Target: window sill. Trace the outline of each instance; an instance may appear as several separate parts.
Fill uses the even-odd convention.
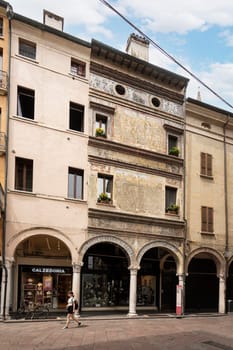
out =
[[[40,62],[35,59],[25,56],[18,54],[17,54],[14,56],[24,59],[26,61],[30,61],[28,62],[39,64],[39,63]]]
[[[215,179],[213,178],[215,177],[203,174],[200,174],[200,177],[211,180]]]
[[[12,193],[18,194],[22,195],[35,196],[36,196],[36,193],[30,191],[22,190],[14,189],[9,191]]]
[[[215,234],[216,233],[212,232],[201,231],[200,233],[201,235],[210,236],[215,236]]]
[[[168,216],[174,216],[179,217],[180,216],[179,213],[174,213],[176,212],[172,213],[174,212],[166,212],[165,215]]]
[[[14,120],[15,119],[18,119],[22,121],[27,122],[34,124],[38,122],[34,119],[29,118],[17,115],[13,115]]]
[[[86,204],[87,202],[87,201],[83,199],[73,198],[66,197],[65,200],[69,202],[77,203]]]
[[[71,74],[73,73],[68,73],[70,77],[74,80],[79,80],[83,81],[88,82],[88,80],[86,76]]]
[[[99,206],[107,206],[114,207],[113,203],[111,202],[113,201],[107,202],[103,202],[105,201],[101,202],[97,202],[96,204]]]

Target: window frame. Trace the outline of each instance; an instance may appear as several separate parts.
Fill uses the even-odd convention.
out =
[[[177,197],[178,189],[175,187],[169,186],[165,186],[165,210],[166,214],[169,210],[168,208],[173,205],[177,205]],[[174,196],[174,201],[173,199],[169,199],[168,197],[169,193],[170,190],[170,195],[171,197]]]
[[[14,186],[15,190],[27,192],[33,192],[33,169],[34,163],[32,159],[25,158],[19,157],[15,157],[15,182]],[[20,166],[22,169],[22,175],[20,175]],[[22,179],[19,178],[22,177]],[[22,183],[22,184],[19,183],[23,182]],[[29,182],[29,187],[28,185]]]
[[[86,63],[83,61],[73,58],[71,58],[70,69],[70,74],[74,76],[81,77],[85,78],[86,76]]]
[[[79,168],[69,167],[68,168],[68,192],[67,194],[69,199],[79,200],[83,200],[84,198],[84,170]],[[73,179],[74,183],[72,185],[72,195],[70,195],[70,184],[71,186],[70,179],[70,175],[73,175]],[[78,187],[77,187],[80,182],[78,182],[78,177],[81,177],[81,189],[77,190]],[[79,195],[80,192],[80,197]]]
[[[18,54],[23,57],[28,58],[26,59],[36,60],[37,48],[37,47],[36,43],[32,42],[22,38],[19,38],[18,49]]]
[[[17,88],[17,116],[19,116],[27,119],[34,120],[35,116],[35,91],[31,89],[23,87],[18,85]],[[32,113],[27,114],[27,111],[25,111],[25,105],[23,109],[22,101],[24,105],[25,104],[29,105],[29,103],[21,100],[20,97],[21,96],[28,99],[30,98],[34,101],[30,103],[31,105],[31,109]]]
[[[203,152],[201,152],[200,155],[200,175],[204,177],[213,178],[213,156],[211,154]]]
[[[3,17],[0,16],[0,37],[3,37],[4,25],[4,21]]]
[[[214,210],[212,207],[202,206],[201,207],[201,233],[212,234],[214,234]]]
[[[102,194],[106,194],[108,198],[106,201],[106,202],[111,203],[112,203],[113,197],[113,176],[108,174],[98,173],[97,178],[97,201],[100,202],[105,202],[105,200],[102,201],[100,198],[101,193]],[[107,179],[109,181],[110,191],[111,192],[106,191],[108,184],[106,183]],[[99,190],[99,180],[101,180],[102,178],[102,182],[103,182],[101,186],[101,190]]]
[[[96,112],[95,115],[95,136],[98,136],[107,137],[108,129],[108,116],[99,112]],[[97,129],[103,129],[103,134],[98,134]],[[104,124],[104,128],[103,126]]]
[[[69,106],[69,130],[80,132],[84,132],[84,120],[85,110],[85,106],[74,102],[70,101]],[[74,119],[79,118],[80,118],[80,122],[77,124],[77,120]],[[74,127],[75,125],[80,125],[80,129],[79,127]],[[72,128],[72,124],[74,125]]]

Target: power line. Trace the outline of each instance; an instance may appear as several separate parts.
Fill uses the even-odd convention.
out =
[[[113,11],[132,27],[140,34],[145,38],[157,49],[164,55],[178,65],[192,77],[196,80],[203,86],[216,96],[218,98],[229,107],[233,109],[233,105],[231,104],[227,101],[215,91],[205,83],[196,75],[193,73],[188,69],[181,63],[166,51],[148,36],[139,28],[123,15],[116,9],[105,0],[99,0],[99,1]]]

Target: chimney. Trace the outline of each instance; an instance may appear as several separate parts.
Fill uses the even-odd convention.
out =
[[[46,10],[43,10],[43,24],[47,25],[61,31],[63,31],[64,22],[64,18],[61,17]]]
[[[134,34],[131,34],[127,41],[126,52],[131,55],[135,57],[139,58],[148,62],[149,60],[149,40],[148,40],[144,37],[137,35],[133,33]]]

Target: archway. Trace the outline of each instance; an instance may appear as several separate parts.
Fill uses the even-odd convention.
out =
[[[226,295],[227,309],[229,312],[233,312],[233,259],[232,259],[229,264],[228,269],[227,279],[226,284]]]
[[[181,257],[178,258],[179,250],[174,247],[166,248],[161,246],[161,242],[156,244],[152,244],[147,247],[149,249],[144,248],[144,255],[141,251],[139,255],[140,261],[140,270],[138,271],[137,292],[137,310],[145,308],[149,308],[152,310],[163,312],[176,312],[176,288],[178,281],[177,272]],[[174,250],[178,252],[178,254],[174,254]]]
[[[186,295],[186,306],[185,308],[187,312],[218,312],[219,296],[219,280],[218,276],[220,269],[220,263],[215,255],[208,251],[201,251],[203,252],[198,252],[189,260],[188,269],[188,274],[186,278],[186,287],[185,291]]]
[[[97,310],[102,311],[110,309],[118,310],[121,309],[126,309],[129,303],[129,272],[128,268],[130,264],[130,260],[125,249],[118,244],[106,241],[108,242],[101,242],[91,245],[86,251],[83,257],[81,300],[81,306],[83,311],[87,310],[90,311]]]
[[[38,235],[29,236],[17,245],[14,256],[16,269],[14,279],[18,289],[15,302],[14,304],[18,307],[22,304],[46,304],[52,309],[64,309],[66,304],[67,294],[68,290],[71,290],[72,284],[72,278],[71,255],[70,251],[65,243],[57,237],[45,234],[36,234]]]

